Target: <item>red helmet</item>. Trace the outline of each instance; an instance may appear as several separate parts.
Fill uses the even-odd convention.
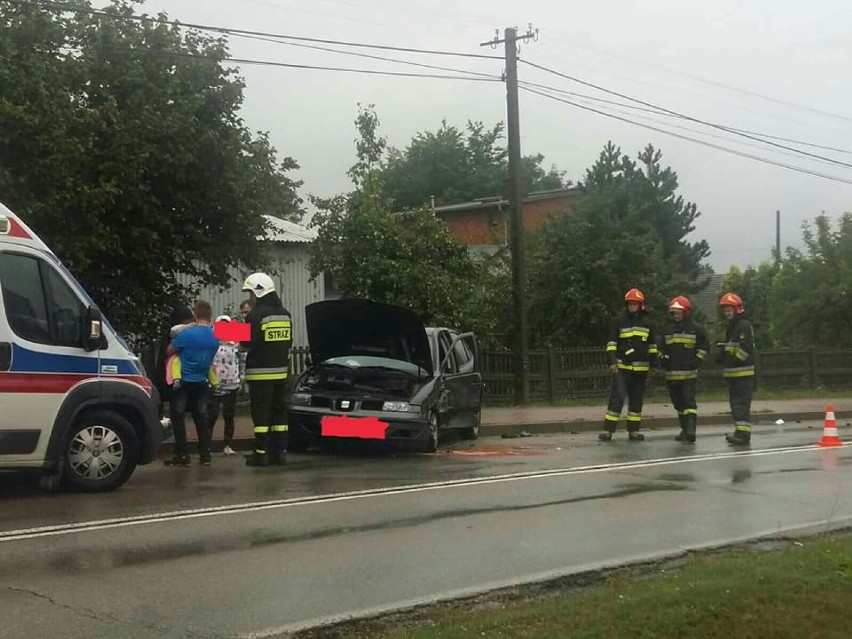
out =
[[[685,318],[689,316],[691,309],[691,305],[689,300],[684,296],[677,296],[670,301],[668,307],[670,311],[677,310],[683,310]]]
[[[637,302],[640,306],[640,310],[645,310],[645,297],[643,293],[639,289],[635,288],[631,288],[625,295],[625,302]]]
[[[736,293],[725,293],[720,300],[719,305],[723,307],[730,306],[734,308],[736,314],[743,314],[745,309],[741,298]]]

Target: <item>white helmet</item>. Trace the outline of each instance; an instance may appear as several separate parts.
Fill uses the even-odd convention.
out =
[[[258,299],[270,293],[275,292],[275,284],[271,277],[267,274],[258,272],[252,274],[246,278],[243,287],[242,291],[252,291]]]

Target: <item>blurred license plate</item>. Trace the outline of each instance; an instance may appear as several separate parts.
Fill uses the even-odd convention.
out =
[[[342,414],[342,416],[324,416],[321,420],[321,436],[326,437],[356,438],[365,439],[386,439],[386,430],[389,424],[374,417],[354,418]]]

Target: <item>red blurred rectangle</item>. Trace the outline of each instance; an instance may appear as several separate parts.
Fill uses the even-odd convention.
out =
[[[342,416],[324,416],[321,420],[321,434],[325,437],[335,437],[369,439],[386,439],[386,430],[389,424],[374,417],[362,418],[351,418],[343,414]]]
[[[234,322],[215,322],[213,326],[214,330],[214,336],[221,341],[238,342],[251,341],[251,325],[246,323]]]

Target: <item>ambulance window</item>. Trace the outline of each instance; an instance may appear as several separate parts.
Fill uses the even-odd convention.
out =
[[[73,347],[82,346],[82,333],[84,308],[81,302],[68,285],[53,268],[45,264],[44,269],[46,276],[46,286],[48,305],[54,344]]]
[[[5,310],[10,327],[19,336],[27,340],[39,343],[51,343],[46,304],[38,260],[27,256],[2,253],[0,257],[0,285],[2,289]]]

